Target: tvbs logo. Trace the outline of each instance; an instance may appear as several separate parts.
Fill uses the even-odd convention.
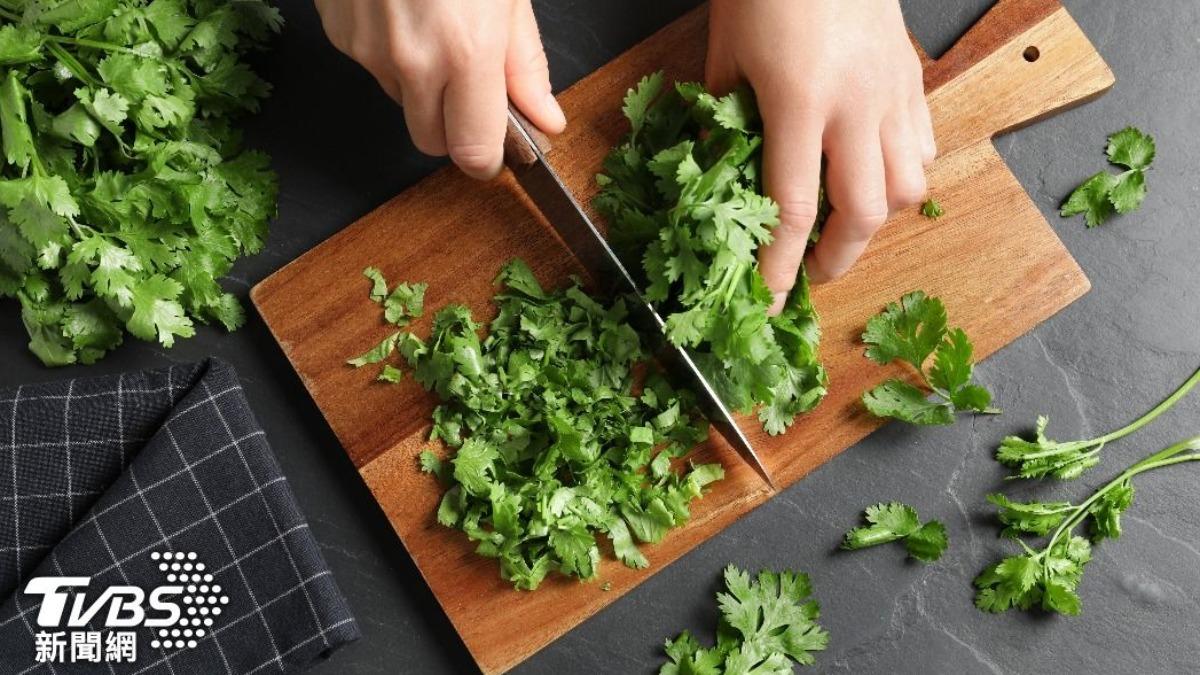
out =
[[[115,585],[100,589],[92,588],[90,576],[36,576],[25,585],[24,594],[42,598],[35,621],[42,630],[35,634],[36,649],[35,660],[48,663],[105,662],[131,662],[137,658],[137,632],[128,629],[149,628],[154,636],[149,647],[158,650],[192,648],[211,633],[211,627],[229,600],[203,562],[198,562],[195,552],[155,552],[150,554],[168,583],[148,589],[131,585]]]

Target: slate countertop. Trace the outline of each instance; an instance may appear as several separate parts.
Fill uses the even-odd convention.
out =
[[[1028,427],[1039,413],[1049,414],[1055,438],[1089,437],[1122,425],[1164,397],[1200,364],[1200,229],[1191,213],[1200,202],[1194,168],[1200,159],[1200,137],[1195,132],[1200,94],[1200,4],[1184,0],[1154,2],[1154,11],[1117,0],[1067,0],[1067,6],[1117,75],[1117,87],[1097,101],[999,139],[1000,152],[1092,280],[1091,293],[978,367],[978,379],[993,391],[1005,415],[964,420],[949,429],[917,430],[890,424],[680,560],[519,667],[519,673],[652,672],[662,663],[661,641],[687,627],[711,641],[719,572],[730,561],[748,569],[793,567],[810,572],[832,641],[814,671],[868,673],[1185,672],[1200,664],[1200,493],[1200,468],[1186,466],[1142,477],[1121,540],[1099,545],[1081,588],[1085,613],[1076,618],[981,614],[972,605],[971,578],[1012,547],[998,540],[984,494],[1002,488],[1004,471],[990,457],[1002,436]],[[215,355],[232,362],[366,636],[311,673],[470,672],[473,663],[267,330],[253,310],[246,328],[230,336],[207,328],[168,351],[135,339],[90,369],[46,370],[28,354],[14,302],[0,303],[1,384],[13,384],[154,366]],[[327,45],[311,2],[283,3],[288,26],[260,67],[276,92],[249,125],[248,141],[272,154],[282,185],[280,212],[264,253],[239,264],[227,284],[238,294],[440,165],[416,152],[406,138],[401,112],[377,90],[372,79]],[[536,3],[557,91],[697,4],[691,1],[545,0]],[[1102,167],[1104,136],[1131,123],[1155,135],[1159,148],[1144,209],[1093,231],[1054,215],[1060,200],[1081,180]],[[835,551],[841,536],[869,502],[903,500],[947,525],[952,546],[940,563],[927,566],[906,562],[898,546],[850,554]],[[1144,431],[1106,450],[1100,467],[1072,485],[1009,486],[1017,495],[1076,499],[1141,456],[1200,430],[1200,396],[1193,396]],[[941,52],[991,4],[985,0],[905,0],[905,13],[915,33],[933,56]]]

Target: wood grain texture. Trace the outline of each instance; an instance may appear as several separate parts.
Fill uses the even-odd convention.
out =
[[[397,387],[373,383],[373,371],[345,368],[343,360],[378,342],[388,332],[360,274],[365,265],[378,265],[391,281],[428,281],[428,308],[459,301],[483,317],[491,318],[492,278],[506,260],[520,255],[544,283],[557,285],[580,270],[508,175],[482,186],[450,168],[435,173],[268,278],[253,290],[252,298],[482,670],[506,671],[770,497],[771,490],[718,437],[696,450],[698,461],[721,461],[728,474],[695,508],[692,521],[655,546],[643,547],[652,567],[641,572],[623,567],[606,552],[599,574],[612,590],[552,577],[535,593],[518,593],[500,579],[494,561],[479,558],[462,533],[437,526],[433,516],[440,494],[433,480],[417,471],[415,457],[424,446],[434,399],[409,379]],[[936,222],[908,212],[889,221],[854,270],[840,281],[813,289],[824,332],[821,353],[833,381],[827,399],[783,437],[767,437],[752,417],[742,423],[780,485],[788,486],[878,426],[857,401],[862,391],[903,370],[874,366],[862,357],[858,336],[867,318],[906,291],[919,287],[946,300],[951,321],[971,334],[982,359],[1088,291],[1085,277],[989,142],[995,134],[1094,96],[1113,84],[1112,74],[1068,14],[1051,0],[1003,0],[939,61],[925,60],[927,90],[942,155],[928,171],[930,189],[948,213]],[[624,91],[644,74],[660,68],[675,80],[701,77],[706,12],[691,12],[566,91],[559,98],[572,124],[548,156],[582,203],[591,199],[599,161],[626,130],[618,108]],[[1028,45],[1039,47],[1040,58],[1030,63],[1021,56]]]

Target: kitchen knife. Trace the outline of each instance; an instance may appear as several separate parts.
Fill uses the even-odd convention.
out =
[[[775,485],[768,471],[726,407],[686,350],[673,344],[666,337],[664,320],[641,294],[634,280],[598,230],[548,163],[542,151],[550,146],[545,137],[518,112],[510,106],[504,148],[504,162],[512,171],[518,182],[575,257],[580,261],[600,290],[629,297],[631,322],[643,336],[651,337],[657,355],[674,382],[695,392],[701,409],[715,428],[738,453],[774,489]]]

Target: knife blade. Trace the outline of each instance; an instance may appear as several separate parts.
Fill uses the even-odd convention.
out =
[[[736,424],[730,412],[688,352],[666,338],[665,321],[641,293],[633,278],[602,235],[546,160],[543,149],[549,147],[546,138],[510,105],[504,149],[504,161],[518,182],[574,256],[579,260],[601,291],[628,296],[630,300],[630,320],[640,334],[652,338],[654,351],[673,381],[695,392],[701,409],[710,423],[771,488],[775,489],[774,481],[748,439]]]

